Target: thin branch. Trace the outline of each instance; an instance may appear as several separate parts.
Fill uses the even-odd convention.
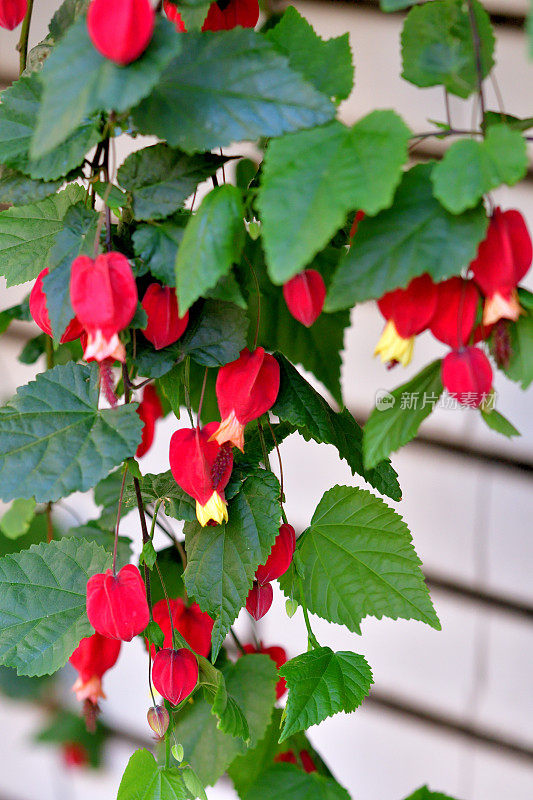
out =
[[[124,468],[120,491],[118,507],[114,541],[113,560],[112,571],[113,569],[113,575],[116,575],[116,566],[118,547],[119,529],[121,517],[123,497],[124,493],[125,483],[128,469]]]
[[[485,100],[483,90],[483,70],[481,48],[481,42],[474,7],[473,0],[467,0],[468,4],[470,23],[475,53],[476,67],[479,97],[480,101],[482,121],[482,126],[484,125],[485,113]]]
[[[26,14],[22,23],[21,33],[17,49],[19,52],[19,69],[21,75],[26,68],[27,64],[28,44],[31,21],[33,9],[34,0],[28,0],[28,4]]]

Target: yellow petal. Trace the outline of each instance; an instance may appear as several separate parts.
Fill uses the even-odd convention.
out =
[[[197,519],[204,528],[211,519],[218,524],[228,521],[228,517],[227,504],[215,490],[207,503],[203,506],[196,502],[196,511]]]
[[[389,320],[375,349],[374,355],[380,355],[382,362],[387,363],[393,361],[400,362],[403,366],[407,366],[411,361],[414,349],[414,336],[407,339],[402,338],[397,332],[393,322]]]

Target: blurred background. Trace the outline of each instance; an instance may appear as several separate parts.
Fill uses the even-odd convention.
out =
[[[357,800],[400,800],[422,784],[464,800],[533,799],[533,694],[531,683],[533,660],[533,439],[532,390],[523,392],[500,373],[496,377],[497,407],[521,431],[521,438],[509,441],[491,432],[473,411],[439,409],[423,424],[418,439],[393,457],[405,497],[396,507],[411,529],[443,627],[440,634],[417,622],[366,619],[360,637],[317,619],[313,623],[320,640],[338,649],[352,649],[365,655],[374,671],[375,685],[363,708],[350,715],[339,714],[311,731],[309,736],[336,776]],[[108,734],[102,766],[98,771],[66,765],[76,754],[65,755],[57,745],[35,743],[35,735],[56,720],[44,739],[62,738],[65,726],[76,725],[71,717],[54,718],[56,698],[78,711],[68,689],[76,676],[67,666],[56,690],[15,679],[8,669],[0,671],[0,800],[112,800],[131,751],[150,742],[145,714],[150,702],[146,681],[146,654],[140,640],[124,647],[119,662],[106,677],[102,719]],[[444,119],[444,99],[441,89],[420,90],[402,80],[399,37],[404,14],[382,14],[375,2],[294,2],[325,39],[349,31],[356,68],[356,88],[340,113],[349,124],[374,108],[395,108],[415,132],[428,130],[428,120]],[[426,334],[419,338],[412,366],[388,371],[371,356],[383,323],[373,303],[355,308],[344,355],[343,386],[346,406],[363,422],[374,406],[376,391],[399,385],[446,349]],[[525,117],[533,115],[533,63],[528,61],[523,25],[528,0],[483,0],[497,28],[496,83],[486,81],[490,108]],[[289,521],[302,532],[323,492],[335,483],[357,484],[332,448],[292,437],[282,444]],[[45,367],[44,363],[24,364],[16,359],[37,330],[31,323],[13,323],[0,343],[1,402]],[[300,613],[288,620],[279,590],[273,608],[255,630],[265,645],[282,644],[291,657],[305,649],[305,632]],[[73,495],[56,509],[56,525],[68,528],[100,513],[90,496]],[[168,470],[168,441],[178,422],[160,421],[154,446],[141,462],[142,473]],[[533,186],[531,174],[519,187],[494,192],[496,203],[521,210],[533,232]],[[16,78],[18,32],[0,32],[0,89]],[[60,3],[55,0],[38,0],[31,44],[44,37],[48,20]],[[452,97],[451,110],[455,127],[470,127],[474,106]],[[0,282],[0,309],[11,306],[27,294],[29,286],[10,289]],[[211,800],[235,798],[231,785],[223,781],[207,793]],[[428,140],[415,151],[420,159],[436,155],[445,143]],[[125,517],[122,532],[140,541],[136,512]],[[251,642],[251,620],[245,612],[236,625],[242,640]],[[118,165],[132,148],[132,142],[120,142]],[[1,555],[14,544],[0,536]]]

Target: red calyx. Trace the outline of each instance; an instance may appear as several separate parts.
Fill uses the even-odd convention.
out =
[[[102,690],[102,678],[105,673],[114,666],[120,653],[121,642],[104,636],[96,632],[92,636],[83,638],[78,646],[69,659],[70,663],[78,673],[78,678],[72,688],[80,702],[88,700],[94,705],[98,704],[98,699],[105,696]]]
[[[279,532],[266,563],[258,567],[255,577],[258,584],[263,585],[279,578],[285,573],[291,564],[294,553],[296,542],[295,531],[291,525],[285,523],[280,526]]]
[[[460,348],[467,344],[472,333],[476,318],[479,299],[478,291],[473,281],[465,280],[460,277],[453,277],[437,285],[437,306],[430,325],[430,329],[435,338],[453,348]]]
[[[190,650],[183,648],[178,650],[168,649],[162,649],[155,656],[152,669],[152,677],[155,688],[171,705],[176,706],[190,695],[198,682],[198,664],[195,656]]]
[[[282,647],[278,646],[264,647],[261,642],[258,649],[252,644],[244,644],[244,649],[247,654],[252,654],[256,653],[268,655],[275,663],[278,670],[287,662],[287,656],[286,652]],[[278,700],[283,696],[286,691],[286,682],[284,678],[280,678],[276,686],[276,696]]]
[[[301,765],[306,773],[316,772],[317,768],[307,750],[300,750],[299,755]],[[290,751],[282,752],[275,756],[274,761],[277,763],[289,763],[299,767],[298,760],[293,750],[288,750]]]
[[[83,767],[89,765],[89,755],[85,746],[78,742],[65,742],[62,746],[62,753],[63,761],[66,767]]]
[[[297,275],[283,285],[283,295],[288,308],[292,316],[306,327],[310,327],[315,322],[322,312],[326,294],[326,288],[322,276],[316,270],[307,269]]]
[[[30,294],[29,303],[30,312],[34,321],[45,334],[52,336],[47,304],[47,300],[46,295],[43,289],[43,279],[48,273],[48,267],[40,272],[32,289]],[[83,331],[83,327],[75,316],[69,323],[65,331],[61,337],[60,343],[72,341],[79,338]]]
[[[189,315],[187,311],[184,316],[180,318],[178,303],[176,297],[175,289],[168,287],[164,287],[154,282],[148,286],[142,302],[142,306],[148,316],[148,323],[143,332],[144,336],[154,345],[155,349],[159,350],[177,341],[185,331],[188,323]]]
[[[460,403],[473,407],[478,407],[491,391],[493,374],[491,364],[483,351],[476,347],[471,346],[458,351],[453,351],[446,356],[442,363],[442,382],[449,394],[457,399]]]
[[[432,279],[427,273],[412,280],[405,289],[400,288],[385,294],[378,302],[378,306],[385,319],[392,321],[399,336],[406,339],[421,333],[427,328],[435,312],[437,305],[437,288]]]
[[[134,636],[142,632],[149,623],[149,612],[145,585],[138,569],[135,565],[129,564],[121,569],[115,577],[110,568],[104,573],[98,573],[90,578],[87,585],[87,614],[90,622],[98,633],[111,638],[130,642]]]
[[[27,0],[0,0],[0,27],[9,30],[14,30],[23,20],[27,12]]]
[[[148,384],[143,391],[143,398],[137,409],[137,413],[143,422],[142,439],[136,451],[136,457],[139,458],[148,452],[153,442],[155,431],[155,424],[157,420],[163,416],[163,411],[159,397],[154,387]]]
[[[152,38],[155,22],[155,12],[149,0],[92,0],[87,15],[87,23],[89,35],[94,46],[104,57],[122,66],[126,65],[136,60],[147,48]]]
[[[211,647],[211,636],[214,622],[209,615],[201,610],[197,602],[187,606],[182,598],[169,600],[174,629],[180,633],[195,652],[202,656],[208,657]],[[163,599],[154,604],[152,611],[154,621],[159,625],[164,634],[164,642],[163,647],[172,649],[173,645],[172,636],[172,628],[169,616],[167,601]],[[152,657],[155,657],[155,647],[152,645]]]
[[[255,582],[247,597],[246,604],[246,609],[256,621],[260,620],[269,610],[273,601],[273,592],[272,585],[268,583],[261,585]]]

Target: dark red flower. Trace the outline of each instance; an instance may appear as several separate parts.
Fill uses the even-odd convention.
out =
[[[202,31],[212,31],[229,30],[239,26],[246,28],[254,28],[259,18],[259,5],[258,0],[218,0],[218,2],[212,2],[202,27]],[[164,7],[167,17],[174,22],[178,31],[185,32],[186,28],[181,15],[175,5],[165,0]]]
[[[155,388],[151,385],[147,385],[143,391],[143,398],[137,409],[137,413],[143,422],[142,438],[136,452],[136,457],[139,458],[148,452],[153,442],[155,431],[155,422],[163,416],[163,411],[159,397]]]
[[[323,278],[317,270],[307,269],[298,274],[283,285],[283,295],[288,308],[292,316],[306,327],[310,327],[321,314],[326,296],[326,289]]]
[[[250,352],[246,347],[241,353],[239,359],[220,368],[217,376],[216,387],[217,400],[222,420],[212,437],[220,444],[230,442],[242,451],[244,450],[244,429],[247,423],[257,418],[270,409],[276,400],[279,391],[280,377],[279,364],[273,356],[266,353],[261,346]]]
[[[66,767],[83,767],[89,765],[89,755],[85,746],[78,742],[66,742],[62,744],[62,753],[63,761]]]
[[[155,688],[171,705],[176,706],[190,695],[196,686],[199,673],[197,660],[193,653],[185,648],[176,650],[170,649],[161,649],[155,656],[152,669],[152,677]]]
[[[43,279],[48,273],[48,268],[44,268],[39,274],[31,291],[29,301],[29,307],[31,315],[34,321],[45,334],[52,336],[47,304],[47,298],[43,288]],[[61,343],[69,342],[79,338],[84,330],[75,315],[68,325],[60,340]]]
[[[27,0],[0,0],[0,27],[9,30],[14,30],[23,20],[27,12]]]
[[[412,280],[405,289],[400,288],[385,294],[378,302],[378,306],[387,323],[375,350],[375,355],[380,354],[382,362],[399,362],[406,366],[411,360],[414,347],[414,337],[424,331],[428,326],[435,312],[437,304],[437,287],[427,273]]]
[[[246,608],[252,617],[257,621],[263,617],[269,610],[273,601],[273,591],[271,583],[267,583],[260,585],[255,581],[247,597],[246,604]]]
[[[115,577],[110,568],[104,573],[98,573],[90,578],[87,585],[87,614],[90,622],[98,633],[111,638],[130,642],[134,636],[142,632],[149,623],[149,611],[145,585],[137,567],[129,563],[121,569]]]
[[[148,286],[142,302],[142,306],[148,317],[148,325],[143,331],[144,336],[153,344],[157,351],[177,341],[185,331],[188,323],[189,315],[187,311],[184,316],[180,317],[175,289],[158,284],[154,282]]]
[[[351,241],[355,235],[357,231],[360,221],[366,216],[364,211],[360,210],[356,212],[351,228],[349,236]]]
[[[104,57],[120,65],[124,66],[136,60],[147,48],[152,38],[155,22],[155,12],[149,0],[91,0],[87,16],[87,23],[89,35],[94,46]]]
[[[163,4],[165,13],[167,17],[170,21],[175,23],[176,29],[180,32],[185,32],[186,28],[179,11],[176,5],[175,5],[168,0],[164,0]]]
[[[252,644],[245,644],[244,649],[247,654],[251,654],[258,653],[268,655],[275,663],[278,670],[287,662],[287,656],[286,652],[282,647],[278,646],[264,647],[261,642],[258,649]],[[283,696],[286,691],[286,682],[284,678],[280,678],[276,685],[276,696],[278,700]]]
[[[453,351],[446,356],[442,363],[442,382],[449,394],[457,399],[460,403],[473,407],[478,407],[487,397],[491,391],[493,375],[491,364],[483,351],[476,347],[472,346]]]
[[[307,750],[300,750],[299,755],[301,765],[306,773],[316,772],[317,768]],[[293,750],[289,750],[281,753],[275,756],[274,761],[277,763],[289,763],[299,767],[298,760]]]
[[[483,315],[483,321],[487,326],[502,318],[517,320],[520,310],[516,288],[530,268],[533,255],[532,242],[524,218],[518,210],[511,210],[502,212],[500,208],[496,208],[491,218],[486,238],[480,243],[476,259],[471,264],[474,279],[486,298]]]
[[[208,657],[211,647],[211,636],[213,625],[213,620],[208,614],[202,611],[197,603],[187,605],[182,598],[169,600],[174,629],[182,635],[195,652],[202,656]],[[163,647],[173,649],[172,632],[166,598],[154,604],[152,611],[154,621],[159,625],[164,634],[164,642]],[[155,657],[155,647],[152,646],[152,657]]]
[[[105,673],[114,666],[120,653],[121,642],[104,636],[97,632],[91,636],[83,638],[78,646],[69,659],[70,663],[78,673],[78,677],[72,688],[80,702],[88,700],[96,706],[99,698],[105,698],[102,688],[102,678]]]
[[[255,578],[257,582],[261,585],[268,583],[281,577],[287,570],[291,564],[294,553],[296,542],[295,531],[291,525],[284,523],[281,526],[269,556],[265,564],[258,567]]]
[[[460,348],[467,344],[472,333],[476,318],[479,299],[479,294],[474,282],[460,277],[453,277],[437,285],[437,306],[430,325],[430,329],[435,338],[453,348]]]
[[[87,333],[87,343],[84,354],[86,361],[93,358],[100,362],[109,359],[125,361],[125,349],[118,336],[118,332],[126,328],[135,314],[138,298],[135,280],[129,263],[125,256],[117,252],[111,252],[97,256],[95,262],[87,256],[80,256],[73,261],[71,272],[70,294],[73,308],[79,321]]]
[[[212,422],[202,428],[182,429],[175,432],[171,438],[169,457],[172,474],[179,486],[188,494],[196,500],[196,515],[203,527],[212,520],[219,524],[228,519],[226,502],[223,491],[229,480],[233,465],[233,459],[231,448],[225,445],[221,446],[212,437],[218,427],[218,422]]]

